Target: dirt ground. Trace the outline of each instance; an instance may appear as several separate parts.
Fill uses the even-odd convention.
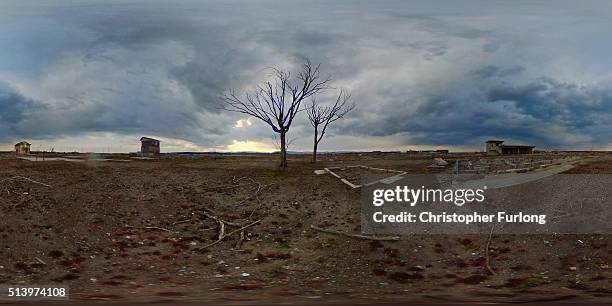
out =
[[[612,237],[608,235],[557,235],[551,236],[515,235],[493,236],[491,243],[491,275],[485,264],[486,236],[403,236],[400,241],[379,242],[354,239],[312,231],[310,225],[355,233],[360,231],[360,194],[330,175],[314,175],[313,170],[328,166],[363,165],[421,173],[430,171],[431,158],[422,160],[391,155],[362,157],[356,156],[326,157],[316,166],[309,163],[307,157],[290,157],[290,170],[283,174],[276,170],[277,160],[272,156],[225,156],[121,162],[77,162],[57,161],[35,162],[6,157],[0,160],[0,284],[69,286],[71,301],[100,300],[123,302],[134,301],[194,301],[214,303],[259,303],[414,302],[446,303],[452,301],[587,301],[612,302],[611,272],[609,265],[612,258]],[[573,168],[572,173],[612,173],[612,158]],[[219,238],[220,224],[211,217],[223,219],[226,236],[221,242],[208,246]],[[14,176],[27,177],[37,182],[28,181]]]

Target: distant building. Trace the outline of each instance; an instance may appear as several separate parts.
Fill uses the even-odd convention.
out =
[[[31,144],[25,141],[23,141],[16,144],[14,145],[16,154],[23,155],[25,155],[30,154],[30,150]]]
[[[147,137],[143,137],[140,139],[141,145],[141,154],[144,156],[156,156],[160,154],[160,142],[159,140]]]
[[[516,145],[505,145],[503,140],[487,140],[486,143],[486,151],[487,155],[499,155],[522,154],[533,154],[533,150],[536,146]]]

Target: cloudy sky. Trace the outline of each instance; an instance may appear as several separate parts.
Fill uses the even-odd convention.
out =
[[[552,149],[612,149],[612,2],[608,1],[298,1],[143,1],[3,0],[0,4],[0,150],[10,150],[15,142],[25,139],[33,143],[33,149],[128,152],[138,150],[140,135],[161,138],[163,151],[272,151],[275,143],[271,129],[257,120],[219,110],[219,93],[230,88],[249,90],[270,75],[270,66],[295,71],[305,56],[321,65],[323,74],[334,75],[333,86],[349,90],[358,108],[344,120],[338,121],[322,144],[322,150],[389,150],[415,148],[448,148],[462,150],[481,150],[485,139],[495,138]],[[290,150],[307,150],[312,146],[311,126],[302,118],[293,125],[288,138],[295,139]],[[331,101],[331,92],[318,98],[320,102]]]

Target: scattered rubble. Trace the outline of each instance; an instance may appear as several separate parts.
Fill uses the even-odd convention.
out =
[[[332,175],[337,178],[342,182],[352,188],[355,189],[361,188],[363,186],[369,186],[380,182],[387,183],[391,183],[398,180],[408,172],[399,170],[387,169],[371,167],[360,165],[350,165],[352,166],[340,167],[329,167],[322,170],[315,170],[315,174],[321,174],[320,171],[324,171]],[[351,178],[353,181],[357,179],[362,180],[363,178],[363,174],[352,175],[354,176],[349,178],[343,177],[337,173],[344,171],[350,170],[352,169],[357,169],[366,171],[371,172],[367,175],[372,175],[377,174],[377,176],[381,176],[380,173],[384,173],[381,178],[365,183],[361,182],[360,184],[358,183],[351,182]],[[395,175],[387,175],[390,173]]]

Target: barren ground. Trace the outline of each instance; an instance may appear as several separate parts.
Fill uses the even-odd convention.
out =
[[[0,160],[0,284],[62,284],[70,287],[71,300],[156,301],[189,301],[258,303],[287,302],[297,303],[397,301],[441,302],[456,301],[528,301],[533,300],[612,301],[610,261],[612,257],[611,237],[602,235],[494,236],[491,243],[491,266],[497,272],[493,276],[485,267],[485,236],[408,236],[397,242],[364,241],[316,232],[310,229],[311,224],[347,232],[360,232],[359,194],[330,175],[314,175],[313,170],[328,166],[365,165],[417,173],[426,172],[431,160],[419,160],[390,155],[360,158],[356,156],[324,157],[319,165],[313,166],[303,157],[291,157],[289,172],[282,174],[275,170],[276,160],[273,156],[225,156],[190,159],[166,159],[150,161],[82,163],[60,161],[32,162],[7,157]],[[258,224],[247,228],[241,245],[239,231],[210,247],[205,247],[219,238],[219,223],[205,215],[244,225],[261,219]],[[612,173],[612,160],[607,159],[573,169],[573,173]],[[15,176],[23,176],[52,186],[45,186],[21,179],[2,180]],[[225,230],[228,234],[239,227],[227,225]]]

